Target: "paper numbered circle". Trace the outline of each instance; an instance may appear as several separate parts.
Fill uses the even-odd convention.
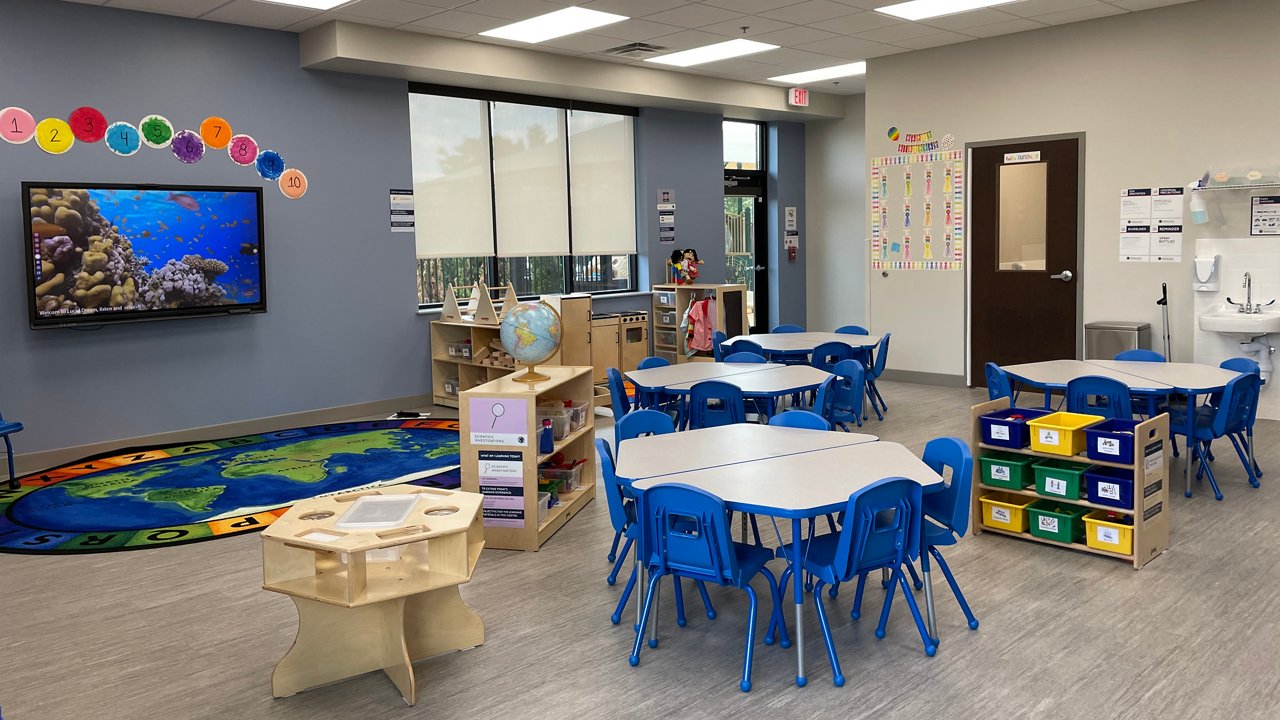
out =
[[[127,122],[116,122],[108,126],[104,139],[107,147],[114,154],[122,156],[131,156],[138,152],[142,142],[140,133],[134,126]]]
[[[77,140],[88,143],[94,143],[103,139],[108,124],[102,112],[92,107],[85,106],[76,109],[70,114],[68,121],[74,135]]]
[[[41,149],[48,153],[58,155],[65,153],[75,144],[75,138],[68,123],[60,118],[45,118],[36,125],[36,142]]]
[[[175,157],[182,162],[188,164],[194,164],[204,157],[205,145],[201,137],[191,130],[182,130],[175,134],[171,145],[171,149]]]
[[[252,137],[241,133],[232,137],[227,147],[227,151],[232,161],[241,166],[249,166],[255,163],[259,150],[258,145]]]
[[[285,162],[280,154],[272,150],[266,150],[259,153],[255,162],[255,166],[258,173],[264,180],[277,180],[283,173],[285,169]]]
[[[160,149],[167,147],[172,140],[174,131],[171,123],[165,117],[158,115],[148,115],[139,124],[139,129],[144,143],[151,148]]]
[[[288,199],[298,199],[304,196],[308,188],[308,182],[305,174],[295,168],[291,168],[284,171],[279,178],[278,183],[281,191]]]
[[[12,144],[20,144],[28,142],[34,136],[36,129],[36,121],[30,113],[20,107],[7,107],[0,111],[0,137]]]
[[[216,149],[225,148],[232,138],[232,131],[228,121],[218,116],[209,116],[202,122],[199,129],[200,137],[209,148]]]

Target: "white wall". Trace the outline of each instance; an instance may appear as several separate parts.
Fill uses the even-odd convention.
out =
[[[1272,141],[1279,108],[1271,79],[1280,74],[1280,53],[1274,52],[1274,29],[1280,26],[1280,4],[1272,0],[1209,0],[875,59],[868,69],[866,103],[866,159],[895,152],[884,131],[892,125],[909,132],[953,133],[960,143],[1082,132],[1086,133],[1083,320],[1147,320],[1158,338],[1162,325],[1156,301],[1161,282],[1169,282],[1174,359],[1191,360],[1194,316],[1190,285],[1190,260],[1199,229],[1192,228],[1184,242],[1183,264],[1122,264],[1118,262],[1118,193],[1125,187],[1184,185],[1210,167],[1280,160],[1280,150]],[[965,373],[964,280],[960,273],[901,271],[869,277],[871,326],[895,332],[891,368],[957,376]],[[810,265],[810,316],[848,292],[843,274]],[[854,138],[855,127],[842,132],[815,132],[809,150],[811,173],[815,159],[834,156]],[[827,202],[809,206],[812,226],[823,227],[846,220],[854,212]],[[810,199],[820,189],[810,182]]]
[[[830,331],[844,324],[867,324],[866,281],[868,258],[865,206],[864,95],[845,97],[843,120],[813,121],[806,124],[806,162],[805,205],[807,237],[802,237],[800,252],[806,265],[807,329]]]

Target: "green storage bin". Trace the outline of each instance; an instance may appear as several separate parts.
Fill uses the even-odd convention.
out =
[[[1020,490],[1034,485],[1035,480],[1032,469],[1037,457],[1003,452],[991,452],[980,457],[981,475],[980,483],[987,486],[1007,489]]]
[[[1033,467],[1036,491],[1040,495],[1057,498],[1075,500],[1080,498],[1083,490],[1086,486],[1083,477],[1084,473],[1092,468],[1092,464],[1052,459],[1044,459],[1036,463]]]
[[[1028,509],[1029,515],[1029,533],[1034,536],[1063,543],[1082,543],[1085,537],[1083,517],[1090,512],[1089,508],[1075,506],[1052,500],[1045,499],[1034,502]]]

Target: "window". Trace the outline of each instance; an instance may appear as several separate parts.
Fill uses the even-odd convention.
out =
[[[761,159],[761,124],[753,122],[725,120],[723,124],[724,167],[728,170],[763,170]]]
[[[580,107],[561,101],[428,86],[413,86],[410,99],[419,306],[442,304],[451,285],[465,287],[480,279],[494,287],[510,283],[520,296],[574,292],[615,292],[635,289],[636,247],[634,141],[634,109],[594,105]]]

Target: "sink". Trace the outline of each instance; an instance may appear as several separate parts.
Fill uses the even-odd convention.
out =
[[[1221,308],[1201,315],[1198,322],[1201,330],[1212,331],[1226,335],[1240,342],[1251,342],[1256,338],[1271,333],[1280,333],[1280,311],[1267,311],[1249,314],[1237,312],[1234,308]]]

